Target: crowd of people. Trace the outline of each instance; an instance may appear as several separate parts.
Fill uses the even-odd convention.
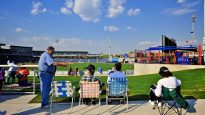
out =
[[[10,66],[7,72],[7,76],[5,76],[6,74],[5,69],[4,67],[0,67],[0,96],[3,92],[2,89],[4,84],[6,84],[7,85],[16,83],[16,76],[18,80],[18,85],[21,86],[31,86],[31,82],[30,84],[28,81],[29,70],[25,67],[22,67],[18,68],[18,67],[13,60],[11,63],[8,59],[7,64]],[[22,65],[24,65],[23,63]]]
[[[54,62],[52,58],[52,55],[55,49],[53,49],[55,48],[51,46],[49,47],[48,47],[46,52],[43,53],[40,58],[38,66],[39,68],[39,72],[41,88],[42,101],[41,102],[41,108],[49,108],[49,93],[51,90],[51,83],[55,74],[55,72],[52,68],[54,67],[52,66],[68,66],[66,65],[71,64],[73,63],[58,62]],[[162,78],[157,83],[157,85],[151,85],[150,90],[150,103],[153,104],[157,102],[158,102],[159,106],[160,106],[161,103],[159,102],[161,101],[159,97],[162,95],[162,87],[164,86],[168,88],[175,88],[181,85],[181,81],[177,79],[176,78],[168,69],[167,67],[161,67],[159,73]],[[88,82],[99,81],[101,91],[104,84],[100,79],[99,77],[94,76],[95,71],[95,66],[91,64],[84,69],[86,69],[85,72],[80,81],[86,81]],[[109,82],[111,78],[123,78],[127,79],[125,74],[121,71],[122,66],[123,65],[119,62],[115,64],[112,70],[112,71],[109,72],[107,80],[107,84]],[[83,101],[87,104],[89,103],[87,102],[95,103],[95,99],[86,99]],[[72,68],[73,67],[69,66],[68,73],[69,76],[73,75],[72,74]],[[103,70],[102,67],[98,67],[98,72],[102,74]],[[75,69],[75,75],[77,76],[78,69],[79,68]]]
[[[68,76],[69,76],[73,75],[72,64],[74,63],[68,62],[54,62],[52,55],[55,51],[54,47],[50,46],[49,46],[46,51],[42,54],[39,60],[38,67],[39,72],[38,73],[40,81],[41,99],[41,108],[44,109],[49,108],[49,96],[51,89],[51,84],[55,75],[56,70],[56,66],[63,66],[67,67],[67,65],[70,65],[68,71]],[[172,88],[171,89],[179,87],[181,85],[181,81],[174,76],[173,75],[169,70],[167,67],[161,67],[159,71],[159,75],[162,77],[157,83],[157,85],[153,84],[150,88],[150,96],[149,94],[150,100],[150,102],[153,106],[156,102],[160,107],[161,105],[161,101],[159,97],[162,95],[162,87]],[[10,78],[12,78],[11,83],[15,83],[15,77],[17,77],[19,86],[28,86],[32,84],[28,82],[28,80],[29,70],[25,67],[21,66],[23,67],[18,68],[16,64],[13,62],[8,61],[8,65],[10,66],[8,70],[8,74],[6,78],[5,77],[5,69],[1,67],[0,68],[0,95],[2,92],[2,87],[3,83],[10,84]],[[96,70],[94,65],[90,64],[85,69],[85,71],[80,81],[86,81],[88,82],[99,81],[101,92],[102,93],[103,93],[102,88],[106,85],[102,82],[99,77],[95,76],[95,72]],[[108,84],[111,79],[114,78],[125,78],[127,82],[127,80],[126,76],[122,71],[122,65],[119,61],[118,63],[115,63],[113,68],[111,69],[113,70],[108,73],[107,83],[106,84]],[[95,99],[86,99],[84,101],[87,105],[89,102],[94,103],[95,103]],[[76,66],[74,73],[75,76],[78,76],[79,69]],[[99,67],[97,71],[101,74],[103,73],[103,68]]]

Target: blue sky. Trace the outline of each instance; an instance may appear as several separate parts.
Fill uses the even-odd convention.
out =
[[[191,31],[191,17],[194,12],[196,16],[195,31],[195,44],[198,44],[202,42],[203,34],[203,0],[0,0],[0,43],[3,43],[16,45],[31,46],[36,50],[44,50],[48,46],[53,45],[57,50],[88,51],[91,53],[108,53],[108,46],[111,45],[112,53],[127,53],[136,49],[145,49],[151,46],[159,46],[161,43],[161,38],[162,34],[175,39],[179,45],[186,45],[186,40],[192,40]]]

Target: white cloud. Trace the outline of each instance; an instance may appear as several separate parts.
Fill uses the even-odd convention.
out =
[[[42,3],[40,2],[32,2],[32,7],[31,14],[34,15],[38,15],[40,13],[44,13],[48,10],[46,8],[42,8]]]
[[[114,32],[119,31],[119,28],[115,26],[111,25],[109,26],[104,26],[104,31]]]
[[[155,44],[155,42],[149,41],[143,41],[138,44],[140,45],[150,45],[150,46],[154,44]]]
[[[172,9],[167,9],[166,12],[168,12],[173,15],[180,16],[178,15],[183,15],[189,13],[191,13],[195,11],[194,9],[182,8],[172,8],[174,9],[170,8]]]
[[[127,30],[132,30],[134,28],[131,26],[127,26]]]
[[[197,2],[187,3],[183,3],[180,7],[176,8],[169,8],[164,10],[163,13],[169,14],[177,16],[188,14],[188,13],[192,13],[196,11],[193,7],[199,4],[199,2],[195,1]]]
[[[18,32],[23,32],[23,29],[21,28],[16,28],[15,31]]]
[[[107,17],[110,18],[116,17],[117,16],[123,13],[125,8],[124,6],[123,6],[126,1],[127,0],[110,0],[109,4],[108,9]]]
[[[22,33],[23,32],[27,33],[31,33],[31,32],[25,29],[18,27],[14,30],[18,33]]]
[[[66,48],[68,44],[70,47],[74,47],[73,48],[77,47],[76,48],[75,51],[77,48],[78,47],[79,49],[79,46],[84,46],[89,47],[87,46],[92,47],[92,45],[94,45],[92,40],[86,40],[74,37],[72,38],[62,38],[58,39],[58,42],[53,42],[52,45],[57,48],[59,49],[63,49]],[[64,48],[62,48],[63,46]],[[83,50],[82,48],[81,50]]]
[[[133,32],[137,31],[137,28],[135,28],[131,26],[127,26],[126,28],[128,31],[132,31]]]
[[[181,4],[184,6],[182,7],[191,8],[201,3],[197,2],[199,1],[196,1],[191,3],[187,3]]]
[[[129,9],[128,12],[128,16],[137,16],[139,13],[140,15],[141,9],[137,8],[138,9]]]
[[[61,7],[60,11],[61,13],[69,15],[73,13],[68,9],[65,7]]]
[[[65,6],[70,9],[72,9],[74,5],[74,0],[66,0],[65,2]]]
[[[74,0],[65,0],[65,7],[61,7],[60,11],[61,13],[69,15],[73,13],[72,12],[74,5]]]
[[[45,49],[49,46],[54,46],[57,52],[58,51],[87,51],[92,54],[99,53],[103,53],[108,54],[108,44],[105,39],[98,39],[90,38],[88,39],[76,37],[57,37],[57,38],[45,36],[37,36],[13,38],[9,38],[1,37],[0,35],[0,42],[13,45],[28,46],[34,47],[32,48],[35,50],[47,50]],[[131,51],[136,48],[136,42],[135,42],[128,40],[122,40],[125,42],[122,42],[118,40],[113,38],[113,42],[111,42],[111,53],[114,54],[122,54]],[[127,46],[125,44],[125,43],[130,44]],[[122,47],[122,46],[126,46],[126,47]]]
[[[104,50],[104,46],[101,42],[92,40],[90,39],[84,39],[76,37],[62,38],[55,38],[44,36],[33,36],[29,38],[21,38],[17,41],[16,41],[14,45],[18,45],[29,46],[33,47],[34,50],[44,50],[49,46],[53,46],[58,51],[89,51],[89,53],[100,53]]]
[[[182,3],[186,2],[186,0],[177,0],[177,3]]]
[[[49,37],[35,36],[31,36],[33,37],[28,38],[30,37],[23,38],[22,36],[18,41],[16,41],[15,45],[18,45],[29,46],[33,47],[34,50],[45,50],[46,48],[47,47],[51,45],[52,45],[52,39]]]
[[[139,49],[148,49],[146,48],[152,47],[161,46],[161,42],[157,41],[153,42],[154,41],[142,41],[138,43],[137,46]]]
[[[179,46],[189,46],[195,44],[200,44],[200,41],[199,41],[195,39],[194,41],[191,39],[187,39],[183,41],[178,41],[177,44]]]
[[[102,15],[101,10],[102,0],[75,0],[74,6],[73,9],[74,13],[75,13],[80,16],[83,21],[90,22],[94,22],[94,23],[99,21],[100,19],[101,13]]]

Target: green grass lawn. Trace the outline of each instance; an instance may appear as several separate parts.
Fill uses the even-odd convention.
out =
[[[173,73],[176,77],[182,81],[182,86],[181,91],[182,89],[182,95],[186,98],[190,98],[205,99],[205,69],[196,69],[192,70],[189,70],[174,72]],[[160,77],[158,74],[154,74],[150,75],[132,76],[128,77],[129,96],[129,100],[148,100],[149,89],[150,85],[154,83],[156,84]],[[54,80],[68,80],[72,82],[72,84],[77,88],[75,89],[79,89],[79,83],[80,77],[63,77],[59,76],[54,78],[56,79]],[[40,93],[39,86],[38,89],[36,91],[38,95],[30,102],[40,102]],[[69,100],[71,99],[65,98],[58,98],[57,101],[60,102],[64,102]],[[99,78],[103,81],[102,82],[106,83],[107,77],[103,76]],[[79,96],[78,92],[76,92],[76,100],[78,100]],[[105,94],[101,96],[104,101],[105,99]],[[39,82],[38,78],[37,81],[38,82]]]
[[[89,64],[93,64],[95,67],[97,71],[98,69],[98,68],[100,65],[103,69],[103,71],[111,70],[114,65],[114,63],[75,63],[71,65],[71,66],[74,72],[74,70],[77,66],[79,69],[80,70],[84,70]],[[122,64],[122,69],[123,71],[128,70],[133,70],[134,68],[134,64],[128,64],[124,63],[126,64]],[[58,70],[68,70],[69,66],[67,67],[62,67],[58,66],[57,69]]]

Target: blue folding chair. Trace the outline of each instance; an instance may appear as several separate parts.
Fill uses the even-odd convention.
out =
[[[124,103],[126,99],[127,105],[127,112],[128,110],[128,105],[129,107],[128,102],[128,82],[126,78],[111,78],[107,85],[107,89],[105,90],[107,90],[106,97],[106,105],[108,110],[108,100],[124,100]]]
[[[73,101],[75,101],[75,87],[72,87],[72,85],[70,81],[53,81],[52,84],[51,96],[50,101],[51,102],[50,107],[50,113],[52,113],[52,110],[51,110],[53,103],[53,97],[72,97],[71,110],[73,107]]]

